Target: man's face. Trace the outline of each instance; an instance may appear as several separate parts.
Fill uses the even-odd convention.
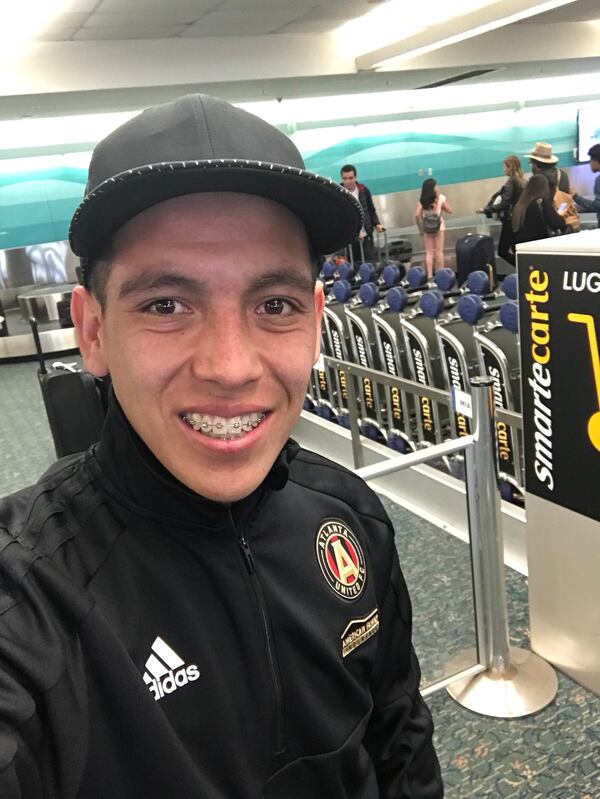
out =
[[[110,372],[117,398],[134,429],[161,463],[186,486],[205,497],[222,502],[234,501],[250,494],[265,478],[300,414],[311,368],[318,355],[323,296],[312,275],[306,234],[300,221],[282,206],[262,198],[236,193],[186,195],[160,204],[132,219],[117,233],[104,313],[87,291],[79,287],[73,309],[86,368],[96,374]]]
[[[593,173],[600,172],[600,161],[599,161],[595,159],[591,159],[590,162],[590,166],[591,170]]]
[[[343,186],[349,191],[354,191],[356,187],[356,174],[352,171],[341,172],[342,182]]]

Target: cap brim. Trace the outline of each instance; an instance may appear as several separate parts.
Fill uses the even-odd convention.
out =
[[[84,199],[73,216],[69,233],[70,246],[76,255],[89,259],[99,254],[117,230],[136,215],[160,202],[187,194],[211,192],[235,192],[261,196],[287,206],[304,224],[314,253],[325,254],[336,252],[357,236],[362,225],[362,209],[351,193],[333,181],[298,168],[262,162],[231,159],[226,160],[182,161],[148,165],[124,172],[102,183]]]

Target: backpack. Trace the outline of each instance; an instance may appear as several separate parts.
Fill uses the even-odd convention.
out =
[[[557,211],[561,204],[566,204],[565,212],[562,215],[567,226],[573,231],[578,231],[580,228],[580,219],[578,210],[573,199],[570,194],[559,190],[556,190],[552,203]]]
[[[423,232],[426,233],[434,234],[438,232],[441,226],[441,218],[440,214],[433,210],[424,210],[422,214],[422,222]]]
[[[421,214],[422,224],[422,230],[424,233],[435,234],[440,230],[442,220],[441,213],[441,197],[438,197],[434,208],[428,209],[427,210],[423,209]]]

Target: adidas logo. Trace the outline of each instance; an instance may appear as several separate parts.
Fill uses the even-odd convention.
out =
[[[157,702],[167,694],[172,693],[189,682],[197,680],[200,675],[198,667],[194,664],[185,667],[183,660],[158,636],[151,646],[151,654],[146,663],[143,679]]]

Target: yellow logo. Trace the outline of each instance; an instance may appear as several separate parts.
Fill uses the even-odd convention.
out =
[[[590,417],[588,421],[587,430],[590,441],[596,450],[600,451],[600,356],[597,336],[594,318],[588,314],[568,313],[568,320],[574,323],[584,324],[586,327],[590,351],[594,381],[596,390],[597,400],[599,410],[595,411]]]

